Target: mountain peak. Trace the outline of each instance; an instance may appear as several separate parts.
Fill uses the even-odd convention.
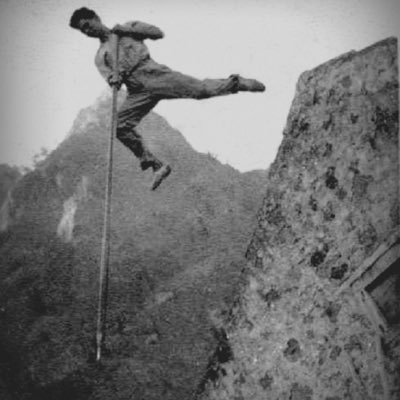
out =
[[[2,384],[12,393],[19,391],[29,399],[66,397],[83,400],[88,393],[96,399],[125,398],[132,393],[147,400],[188,398],[194,391],[219,340],[214,334],[214,322],[232,300],[239,281],[244,252],[262,193],[258,180],[259,174],[242,174],[207,155],[196,152],[163,118],[153,113],[146,116],[138,129],[153,151],[173,167],[172,175],[156,192],[151,191],[152,173],[141,171],[137,159],[117,140],[114,153],[109,296],[105,363],[99,371],[91,366],[96,320],[98,272],[102,228],[110,116],[109,97],[105,96],[80,113],[69,136],[32,171],[26,174],[12,190],[13,204],[8,210],[7,230],[0,235],[0,305],[5,308],[1,316],[4,328],[0,334],[0,352],[7,353],[6,362],[0,364],[0,371],[12,371],[16,378]],[[119,390],[111,395],[117,380]]]

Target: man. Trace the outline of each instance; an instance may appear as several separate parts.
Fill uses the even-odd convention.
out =
[[[74,11],[70,21],[70,26],[86,35],[100,40],[100,47],[95,58],[95,63],[99,71],[111,86],[115,85],[119,88],[124,83],[127,89],[127,97],[118,113],[117,136],[120,141],[132,151],[139,160],[142,171],[152,167],[155,175],[152,187],[154,191],[171,172],[170,166],[163,163],[148,150],[135,128],[143,117],[162,99],[178,99],[182,98],[201,99],[236,93],[240,91],[261,92],[265,90],[264,84],[252,79],[246,79],[238,75],[232,75],[226,79],[211,79],[199,80],[172,70],[164,65],[160,65],[150,58],[148,47],[143,43],[144,39],[150,39],[155,40],[163,38],[164,34],[159,28],[139,21],[129,22],[123,25],[117,25],[111,30],[104,25],[99,17],[93,10],[84,7]],[[113,32],[119,36],[119,49],[118,71],[112,71],[113,59],[113,51],[110,37]]]

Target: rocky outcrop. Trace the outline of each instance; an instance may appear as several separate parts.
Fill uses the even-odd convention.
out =
[[[231,312],[227,334],[232,357],[220,361],[199,398],[224,400],[280,400],[399,399],[400,393],[397,372],[385,358],[385,335],[375,327],[371,317],[362,305],[356,289],[346,284],[389,237],[396,236],[399,224],[398,68],[397,61],[397,39],[390,38],[358,52],[350,52],[301,75],[277,157],[269,172],[266,196],[258,215],[258,225],[247,253],[246,283]],[[398,347],[400,331],[393,324]],[[394,276],[391,280],[393,287],[400,279]]]
[[[82,176],[81,180],[78,184],[75,193],[63,202],[63,214],[57,228],[57,235],[66,242],[70,242],[73,238],[73,231],[75,224],[75,216],[79,203],[87,200],[88,194],[88,184],[89,182],[87,176]],[[61,174],[56,175],[56,181],[58,186],[62,187],[62,181]]]

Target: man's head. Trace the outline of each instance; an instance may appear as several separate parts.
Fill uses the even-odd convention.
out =
[[[90,37],[95,37],[99,38],[104,36],[104,31],[108,29],[103,25],[101,20],[99,16],[92,10],[85,7],[75,10],[70,19],[69,25],[73,28],[79,30],[86,35]]]

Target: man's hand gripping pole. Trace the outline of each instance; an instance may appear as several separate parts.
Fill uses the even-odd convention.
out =
[[[108,292],[109,265],[110,245],[110,224],[111,208],[112,186],[113,149],[113,140],[116,135],[117,127],[117,101],[118,91],[121,86],[119,82],[109,82],[112,87],[112,108],[111,131],[108,150],[108,160],[104,215],[100,267],[99,293],[98,300],[97,331],[96,332],[96,361],[100,362],[102,348],[104,343]],[[113,73],[114,77],[119,77],[118,68],[118,47],[119,38],[117,34],[112,34],[110,40],[113,51]]]

